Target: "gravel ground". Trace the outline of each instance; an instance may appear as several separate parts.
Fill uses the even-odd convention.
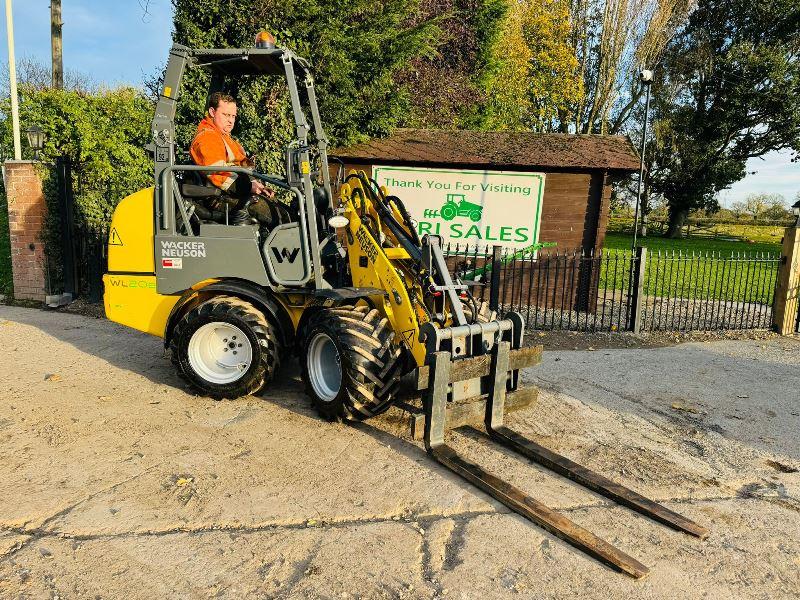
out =
[[[712,535],[702,542],[651,522],[505,452],[489,449],[478,435],[453,433],[451,444],[651,567],[650,577],[638,582],[607,569],[509,511],[429,460],[396,412],[357,426],[325,424],[312,413],[291,367],[262,396],[218,403],[189,394],[163,357],[160,340],[85,316],[0,305],[0,343],[7,357],[0,367],[0,598],[246,598],[697,598],[797,598],[800,591],[800,341],[795,338],[701,341],[648,349],[551,350],[522,378],[541,387],[539,404],[512,416],[511,425],[532,439],[626,484],[709,527]]]

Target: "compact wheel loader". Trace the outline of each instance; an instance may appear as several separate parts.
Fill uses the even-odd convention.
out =
[[[409,411],[431,457],[518,513],[617,570],[638,578],[648,572],[644,565],[454,451],[445,441],[446,429],[464,425],[464,415],[478,415],[490,439],[651,518],[701,538],[708,533],[703,527],[521,436],[503,424],[506,408],[527,392],[518,386],[520,369],[538,362],[542,347],[523,347],[524,320],[512,311],[501,320],[471,294],[469,285],[450,275],[438,236],[420,236],[402,201],[360,171],[342,175],[334,199],[324,134],[309,63],[288,50],[269,44],[247,49],[191,49],[177,44],[172,47],[152,125],[155,185],[123,199],[115,209],[108,251],[109,271],[104,277],[106,314],[114,321],[163,338],[177,369],[200,393],[219,400],[257,393],[270,383],[281,362],[297,354],[305,387],[320,415],[329,420],[362,420],[382,413],[394,404]],[[226,167],[224,171],[258,179],[284,196],[271,227],[228,213],[218,215],[206,209],[205,200],[220,196],[221,190],[206,183],[205,176],[221,169],[177,162],[174,119],[183,76],[188,67],[210,70],[210,92],[226,88],[226,80],[266,75],[284,78],[294,118],[295,137],[285,150],[285,175],[269,175],[244,167]]]

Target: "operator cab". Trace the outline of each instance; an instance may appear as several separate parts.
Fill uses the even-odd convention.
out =
[[[333,216],[331,187],[327,155],[327,139],[322,128],[313,80],[308,62],[287,49],[276,47],[271,36],[260,34],[253,49],[192,49],[175,43],[171,49],[163,86],[152,124],[155,167],[154,214],[156,284],[159,294],[177,293],[207,279],[239,278],[272,289],[294,288],[299,292],[313,293],[334,287],[337,260],[335,231],[327,222]],[[294,120],[293,135],[285,150],[285,174],[273,175],[242,167],[210,167],[175,161],[175,114],[184,72],[191,68],[203,68],[211,74],[208,95],[221,90],[236,91],[238,82],[245,78],[260,76],[281,76],[286,84]],[[235,210],[213,201],[226,193],[207,182],[207,176],[219,170],[257,179],[276,192],[276,200],[269,203],[270,217],[264,224],[252,218],[240,203]],[[184,256],[179,269],[161,248],[184,248],[186,243],[203,246],[202,256]]]

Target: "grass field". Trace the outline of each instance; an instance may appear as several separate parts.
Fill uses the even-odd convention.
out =
[[[757,242],[729,241],[695,238],[672,240],[659,237],[640,238],[640,245],[649,249],[644,284],[645,295],[676,298],[717,299],[768,304],[772,300],[781,247],[777,242]],[[625,234],[609,233],[604,246],[607,255],[602,264],[600,285],[610,289],[627,290],[630,277],[629,259],[622,258],[630,252],[632,237]]]
[[[696,239],[698,233],[707,236],[716,236],[716,238],[739,238],[742,242],[769,243],[780,243],[785,226],[765,225],[750,223],[709,223],[701,226],[689,223],[685,231],[689,232],[688,237]],[[633,227],[633,218],[609,217],[608,231],[621,232],[631,232]],[[657,232],[663,227],[655,225],[651,229],[655,239],[661,235]]]
[[[763,231],[754,237],[747,238],[753,240],[757,237],[761,241],[729,241],[717,239],[695,238],[669,239],[661,237],[646,237],[637,239],[638,245],[645,247],[651,252],[665,251],[705,253],[722,253],[725,257],[733,253],[745,253],[749,255],[753,253],[769,253],[778,254],[782,251],[780,242],[782,235],[781,229],[781,235],[776,238],[766,235]],[[614,233],[607,233],[604,245],[604,249],[625,250],[631,248],[632,236],[628,234]]]

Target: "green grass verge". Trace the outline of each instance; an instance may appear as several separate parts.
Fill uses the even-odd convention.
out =
[[[657,237],[648,237],[641,240],[641,245],[647,247],[649,256],[645,273],[644,292],[646,296],[701,299],[714,299],[771,304],[777,272],[780,244],[767,242],[755,243],[702,239],[683,239],[673,240]],[[605,256],[601,266],[600,281],[601,289],[627,290],[629,286],[630,268],[629,252],[632,237],[624,234],[608,234],[604,246]]]

